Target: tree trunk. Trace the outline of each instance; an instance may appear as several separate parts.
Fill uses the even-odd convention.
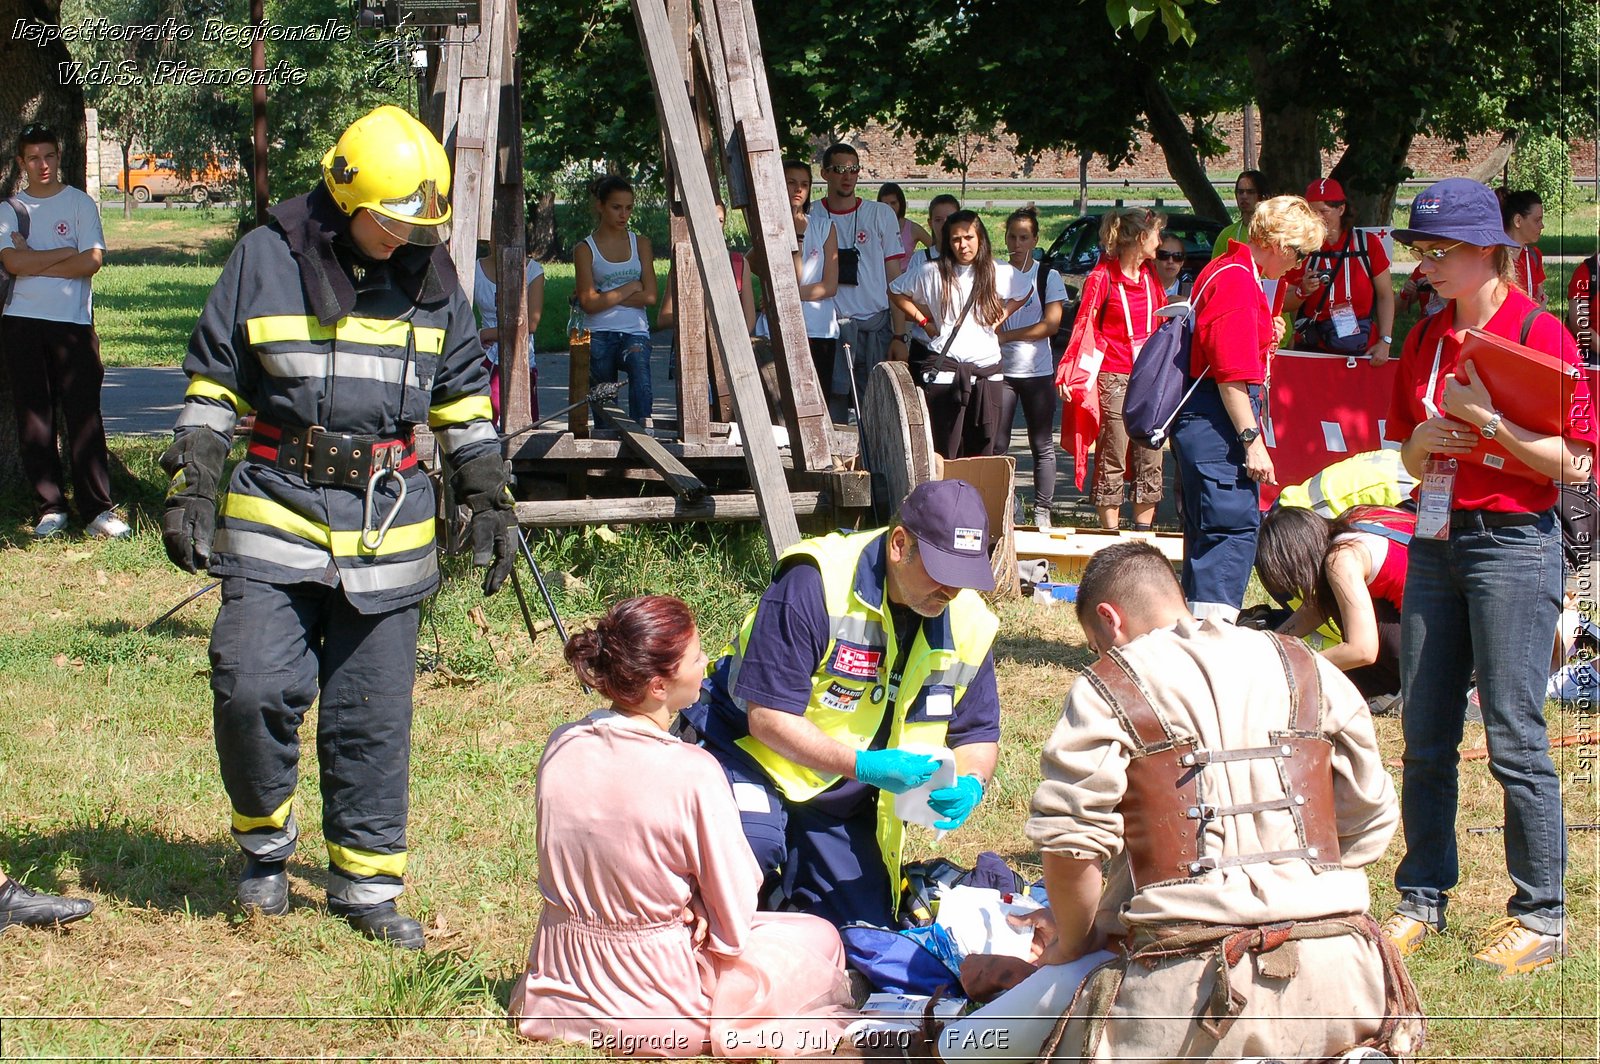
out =
[[[1229,216],[1221,198],[1209,180],[1204,165],[1196,152],[1193,137],[1155,71],[1150,66],[1140,64],[1137,75],[1150,133],[1162,150],[1169,172],[1190,202],[1192,212],[1198,216],[1226,221]]]
[[[564,252],[556,223],[554,192],[540,192],[529,221],[528,252],[541,261],[549,261],[559,258]]]
[[[1308,183],[1321,176],[1320,137],[1320,111],[1317,105],[1305,106],[1294,101],[1318,98],[1313,86],[1306,84],[1299,71],[1276,61],[1259,48],[1249,47],[1247,56],[1256,93],[1261,125],[1261,140],[1259,166],[1267,181],[1267,195],[1301,194]]]
[[[1376,134],[1371,130],[1351,143],[1329,174],[1343,185],[1357,225],[1388,225],[1392,222],[1399,177],[1406,172],[1405,160],[1415,136],[1415,123],[1400,119],[1391,130]],[[1363,180],[1364,174],[1383,174],[1382,184],[1375,187],[1371,179]]]
[[[123,216],[125,220],[131,219],[134,200],[131,189],[131,133],[123,136],[122,148],[123,202]]]
[[[64,85],[58,64],[69,63],[71,58],[64,44],[58,38],[45,45],[11,35],[10,29],[20,20],[59,26],[60,0],[0,0],[0,25],[7,28],[0,36],[0,155],[5,159],[0,174],[0,198],[12,195],[21,179],[14,148],[23,125],[39,121],[54,129],[61,138],[61,164],[64,183],[83,188],[86,169],[84,97],[80,86],[70,82]],[[21,471],[9,380],[0,359],[0,494],[31,493]]]
[[[1516,133],[1508,132],[1503,134],[1500,142],[1468,171],[1467,176],[1486,185],[1495,186],[1500,180],[1505,167],[1514,151],[1517,143]]]

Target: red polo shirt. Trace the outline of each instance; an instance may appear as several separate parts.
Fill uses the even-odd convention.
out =
[[[1128,279],[1116,260],[1103,258],[1085,279],[1081,307],[1068,350],[1077,351],[1083,328],[1093,328],[1096,348],[1104,352],[1100,372],[1129,374],[1133,369],[1135,344],[1142,344],[1162,321],[1155,313],[1166,302],[1163,287],[1148,263],[1141,265],[1138,278]]]
[[[1542,253],[1536,245],[1525,245],[1516,257],[1514,265],[1515,280],[1520,287],[1537,301],[1541,293],[1547,277],[1543,262]]]
[[[1240,381],[1259,385],[1265,380],[1268,356],[1275,343],[1272,314],[1248,245],[1230,240],[1227,253],[1209,263],[1200,273],[1192,290],[1200,294],[1194,305],[1194,325],[1190,372],[1193,378],[1209,367],[1211,379],[1221,382]]]
[[[1290,271],[1284,278],[1285,285],[1301,287],[1307,272],[1332,273],[1332,283],[1306,297],[1299,316],[1317,320],[1330,320],[1332,307],[1349,301],[1357,318],[1371,318],[1374,300],[1373,278],[1390,268],[1390,261],[1384,250],[1381,238],[1369,233],[1365,235],[1368,266],[1356,252],[1356,232],[1352,229],[1336,242],[1324,244],[1323,249],[1309,258],[1306,263]]]
[[[1455,305],[1453,300],[1442,311],[1411,328],[1404,343],[1385,428],[1386,439],[1404,443],[1429,415],[1422,400],[1432,379],[1434,404],[1440,404],[1446,382],[1454,374],[1462,346],[1453,326]],[[1539,512],[1555,505],[1560,491],[1555,483],[1539,483],[1470,461],[1459,461],[1453,494],[1453,509],[1504,512]],[[1554,314],[1541,313],[1530,330],[1526,345],[1557,356],[1576,367],[1579,363],[1574,340]],[[1522,322],[1537,305],[1524,293],[1512,287],[1505,301],[1484,328],[1486,332],[1520,342]],[[1596,428],[1593,404],[1581,388],[1565,414],[1563,437],[1587,442],[1593,452]],[[1436,349],[1439,355],[1439,369],[1435,379],[1433,367]]]

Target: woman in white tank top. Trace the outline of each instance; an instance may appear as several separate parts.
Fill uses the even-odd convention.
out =
[[[630,418],[641,423],[653,413],[653,385],[651,377],[649,323],[645,308],[656,304],[657,288],[650,241],[628,229],[635,200],[632,186],[622,177],[609,176],[599,181],[592,192],[598,223],[594,231],[574,251],[577,298],[591,336],[590,375],[595,383],[615,383],[622,371],[628,373],[627,406]]]

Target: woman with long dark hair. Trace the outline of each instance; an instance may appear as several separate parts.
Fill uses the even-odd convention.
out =
[[[756,913],[762,876],[740,826],[740,815],[722,769],[710,754],[670,733],[673,714],[697,700],[707,660],[693,616],[681,599],[645,595],[614,605],[592,628],[573,634],[563,653],[579,679],[610,700],[611,706],[555,730],[549,740],[537,772],[538,889],[544,901],[526,970],[511,993],[511,1012],[523,1037],[580,1042],[625,1057],[759,1056],[796,1041],[793,1023],[837,1037],[836,1007],[850,1002],[839,935],[824,919],[800,913]]]
[[[1066,297],[1064,284],[1059,273],[1034,259],[1039,235],[1037,212],[1030,206],[1013,211],[1006,221],[1007,262],[1027,284],[1027,301],[1006,320],[997,334],[1002,344],[1002,361],[1007,391],[1003,397],[1000,421],[1002,432],[1009,433],[1019,401],[1022,407],[1033,461],[1034,493],[1033,515],[1035,525],[1043,530],[1051,527],[1051,508],[1057,469],[1054,430],[1056,397],[1050,340],[1058,330]]]
[[[1554,963],[1566,952],[1565,888],[1566,838],[1561,781],[1550,758],[1544,704],[1552,638],[1561,608],[1563,573],[1561,534],[1555,511],[1561,484],[1583,484],[1591,474],[1595,450],[1593,402],[1581,386],[1564,407],[1552,386],[1548,411],[1557,432],[1518,424],[1505,416],[1462,346],[1468,329],[1521,343],[1575,368],[1580,364],[1571,334],[1514,283],[1516,241],[1506,235],[1495,194],[1479,182],[1453,177],[1426,188],[1411,205],[1410,224],[1393,235],[1419,252],[1424,276],[1448,305],[1413,328],[1405,341],[1386,424],[1387,438],[1401,443],[1405,468],[1419,480],[1419,528],[1411,546],[1402,623],[1403,729],[1405,744],[1401,799],[1406,851],[1394,874],[1401,902],[1384,929],[1404,954],[1417,951],[1430,934],[1445,930],[1448,895],[1459,879],[1457,847],[1458,762],[1471,685],[1476,674],[1491,773],[1504,792],[1505,859],[1514,888],[1505,918],[1492,927],[1475,959],[1506,976]]]
[[[591,338],[590,373],[593,382],[616,383],[622,371],[628,374],[627,408],[631,419],[641,423],[653,413],[653,385],[650,362],[651,347],[646,309],[657,302],[657,286],[650,241],[629,228],[635,200],[632,185],[623,178],[612,174],[596,182],[591,195],[597,222],[595,230],[574,249],[575,295],[584,313]]]
[[[1027,299],[1026,283],[1010,265],[995,260],[987,231],[976,212],[961,210],[949,216],[942,229],[938,256],[901,276],[890,287],[890,302],[929,336],[929,347],[936,353],[921,375],[936,451],[946,458],[988,455],[1009,441],[1001,422],[1002,404],[1006,391],[997,329]]]
[[[1301,350],[1367,356],[1373,366],[1384,364],[1391,354],[1395,301],[1389,260],[1381,239],[1371,233],[1357,234],[1354,229],[1354,213],[1339,182],[1330,178],[1310,182],[1305,198],[1327,229],[1325,245],[1305,263],[1285,275],[1285,306],[1296,318],[1295,346]]]
[[[1276,600],[1296,608],[1294,613],[1278,631],[1304,638],[1331,621],[1341,639],[1320,653],[1343,672],[1369,700],[1399,692],[1400,621],[1409,544],[1417,520],[1413,513],[1377,506],[1356,507],[1332,519],[1306,509],[1281,505],[1266,513],[1259,528],[1255,565],[1264,589]]]

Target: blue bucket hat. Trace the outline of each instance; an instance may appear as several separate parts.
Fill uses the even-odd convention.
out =
[[[1493,191],[1482,183],[1466,178],[1449,178],[1432,184],[1416,197],[1410,208],[1409,227],[1393,231],[1394,240],[1409,244],[1419,240],[1452,240],[1482,247],[1501,245],[1520,249],[1520,244],[1505,233],[1499,203]]]

